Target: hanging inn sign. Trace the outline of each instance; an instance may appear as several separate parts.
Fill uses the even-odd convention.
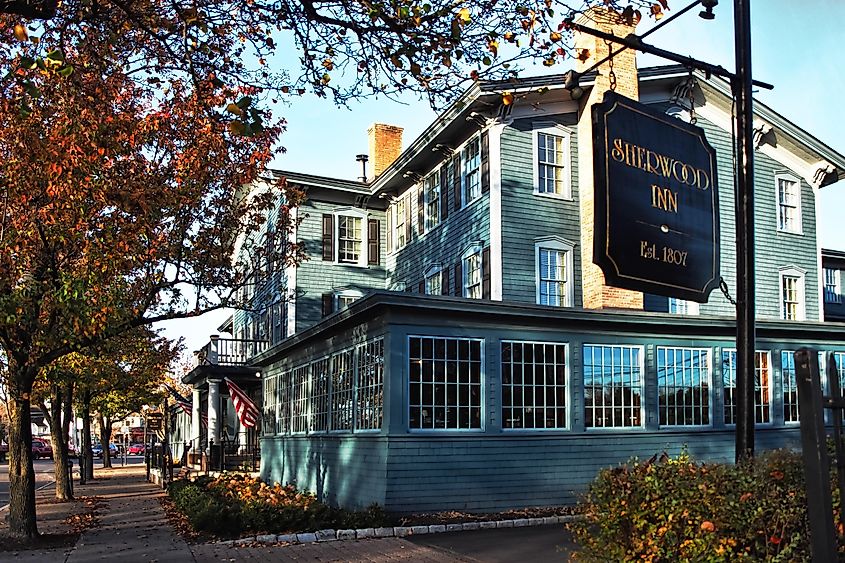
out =
[[[706,140],[702,129],[612,92],[607,92],[602,103],[592,106],[592,117],[594,141],[595,215],[594,262],[602,269],[608,285],[681,299],[706,302],[710,291],[719,286],[719,222],[715,151]]]

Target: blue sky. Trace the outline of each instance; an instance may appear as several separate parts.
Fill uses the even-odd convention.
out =
[[[841,30],[845,15],[845,3],[840,0],[756,0],[752,5],[752,68],[754,77],[775,86],[773,91],[760,90],[754,93],[757,99],[840,153],[845,153],[845,114],[840,96],[845,97],[845,79],[841,71],[843,44]],[[437,115],[426,104],[410,96],[400,103],[385,99],[370,99],[341,109],[313,96],[292,99],[289,107],[279,107],[279,114],[289,122],[280,142],[287,149],[273,161],[273,168],[350,179],[360,176],[360,165],[354,155],[368,152],[366,130],[374,121],[404,127],[404,145],[408,146]],[[715,9],[716,19],[709,22],[698,17],[696,8],[649,36],[645,41],[656,46],[734,70],[733,1],[723,0]],[[845,207],[845,185],[845,180],[820,190],[819,230],[822,247],[845,250],[845,221],[841,215]],[[175,321],[164,324],[166,335],[172,338],[185,337],[188,351],[199,348],[225,317],[224,312],[216,312],[198,319]],[[640,54],[637,61],[640,67],[671,63]],[[669,7],[679,11],[687,2],[669,0]],[[652,22],[644,20],[637,31],[642,34],[651,27]],[[562,65],[552,71],[563,73],[570,68]],[[532,75],[532,69],[527,68],[524,75]]]

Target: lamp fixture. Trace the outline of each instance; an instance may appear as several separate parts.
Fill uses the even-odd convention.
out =
[[[564,88],[568,90],[572,99],[576,100],[582,97],[584,92],[583,88],[580,85],[581,74],[573,70],[568,70],[564,76]]]
[[[704,9],[699,13],[699,17],[706,20],[712,20],[715,18],[715,14],[713,12],[713,8],[718,4],[718,0],[702,0],[701,4]]]

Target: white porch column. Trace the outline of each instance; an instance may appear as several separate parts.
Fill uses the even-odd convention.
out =
[[[237,415],[235,417],[238,430],[238,441],[240,453],[244,453],[246,450],[248,434],[248,428],[241,423]]]
[[[201,444],[199,443],[201,432],[201,390],[195,386],[193,389],[191,418],[191,435],[192,455],[201,452]]]
[[[221,428],[220,387],[221,379],[208,379],[208,434],[209,446],[212,442],[219,446],[221,439]]]

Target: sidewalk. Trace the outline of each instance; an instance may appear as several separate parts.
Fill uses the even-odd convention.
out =
[[[435,534],[415,537],[353,540],[283,545],[208,543],[190,545],[178,535],[167,519],[158,499],[165,494],[159,487],[146,481],[144,466],[136,465],[96,471],[98,479],[84,486],[76,486],[76,495],[103,499],[97,510],[101,522],[83,533],[73,547],[34,551],[0,552],[0,563],[11,561],[37,561],[79,563],[110,561],[125,563],[240,562],[286,563],[308,561],[317,563],[338,562],[387,562],[409,561],[425,563],[480,562],[567,561],[571,546],[568,536],[561,525]],[[39,511],[49,505],[52,488],[38,494]]]

